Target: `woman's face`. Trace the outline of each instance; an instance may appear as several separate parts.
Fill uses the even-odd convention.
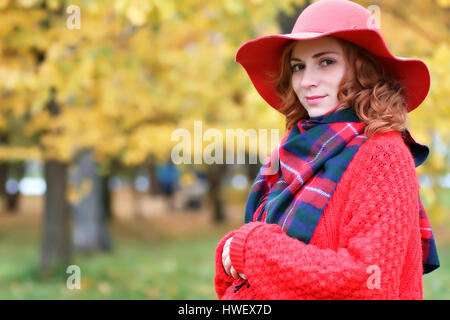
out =
[[[318,39],[298,41],[293,49],[290,62],[292,73],[292,86],[299,100],[307,111],[310,117],[321,116],[336,107],[339,103],[337,96],[340,83],[346,71],[346,64],[343,49],[336,39],[329,37],[324,37]]]

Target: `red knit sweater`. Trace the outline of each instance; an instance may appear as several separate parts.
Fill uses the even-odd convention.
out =
[[[253,222],[244,225],[239,229],[228,234],[220,241],[216,249],[215,264],[215,288],[219,299],[423,299],[421,237],[419,228],[418,185],[413,157],[398,132],[390,132],[370,137],[358,150],[338,184],[316,228],[310,243],[306,244],[285,234],[279,225]],[[244,273],[249,281],[234,279],[225,273],[222,263],[222,253],[225,242],[231,236],[230,256],[232,264],[238,273]]]

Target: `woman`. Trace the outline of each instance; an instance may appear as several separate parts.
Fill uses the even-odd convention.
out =
[[[261,169],[250,191],[246,207],[245,225],[222,238],[216,249],[215,266],[216,270],[215,287],[219,299],[423,299],[422,276],[438,267],[439,263],[431,229],[419,195],[419,187],[415,170],[428,156],[428,148],[415,142],[406,129],[407,113],[417,107],[425,98],[429,89],[429,71],[421,60],[394,57],[387,48],[378,29],[368,27],[372,18],[367,10],[349,0],[322,0],[307,7],[298,18],[291,34],[268,36],[247,42],[238,51],[236,60],[242,64],[259,93],[273,107],[285,115],[287,132],[267,163]],[[267,171],[275,160],[279,164],[277,173]]]

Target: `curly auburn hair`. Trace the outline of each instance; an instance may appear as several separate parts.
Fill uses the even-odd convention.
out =
[[[340,83],[337,97],[341,105],[338,110],[354,107],[357,115],[365,127],[364,135],[369,137],[377,133],[393,131],[403,132],[407,126],[408,114],[404,97],[405,89],[398,80],[387,72],[379,62],[368,51],[343,39],[335,38],[342,46],[348,69]],[[308,113],[298,99],[291,85],[292,72],[290,62],[291,54],[297,41],[291,40],[284,48],[281,56],[279,72],[272,76],[276,89],[283,101],[279,110],[286,118],[286,129],[288,130],[301,119],[308,118]]]

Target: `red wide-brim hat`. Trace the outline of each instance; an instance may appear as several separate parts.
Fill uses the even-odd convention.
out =
[[[405,99],[408,113],[419,106],[428,94],[430,86],[430,75],[426,64],[421,60],[394,56],[389,50],[373,17],[367,9],[349,0],[321,0],[305,8],[298,18],[291,33],[265,36],[245,42],[238,50],[236,59],[245,69],[258,92],[266,102],[278,110],[281,104],[282,100],[275,88],[275,84],[268,77],[268,73],[279,72],[281,54],[285,45],[291,40],[308,40],[320,38],[326,36],[331,36],[349,41],[363,48],[374,56],[388,72],[397,78],[405,88]]]

